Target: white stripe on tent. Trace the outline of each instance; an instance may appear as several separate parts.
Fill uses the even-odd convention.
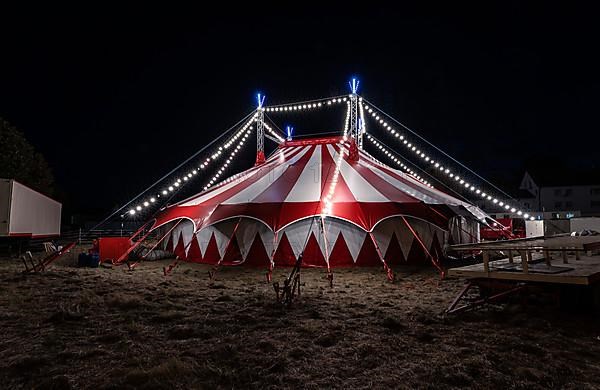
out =
[[[437,199],[419,191],[403,182],[391,176],[377,167],[365,164],[364,166],[371,170],[371,171],[394,187],[403,192],[419,200],[429,204],[440,204],[444,203],[442,199]],[[452,205],[457,205],[452,199],[448,199],[446,203],[450,203]],[[404,177],[405,175],[404,173],[397,171],[394,172]]]
[[[267,163],[260,167],[260,169],[256,169],[247,173],[243,176],[233,181],[211,191],[210,190],[206,193],[199,197],[190,200],[190,201],[181,204],[178,206],[190,206],[197,205],[215,197],[235,186],[249,179],[255,175],[261,169],[269,168],[270,165],[275,165],[280,163],[278,160],[280,155],[276,154],[270,158]],[[284,150],[283,153],[285,158],[290,155],[301,147],[297,147]]]
[[[259,227],[260,223],[256,221],[251,219],[243,218],[239,226],[236,231],[236,237],[240,252],[243,259],[245,260],[247,256],[257,232]]]
[[[390,200],[382,194],[374,187],[369,182],[350,166],[344,158],[342,158],[339,169],[340,169],[340,173],[355,199],[360,202],[389,202]],[[335,150],[332,145],[327,145],[328,150],[334,160],[337,161],[339,155]]]
[[[252,184],[223,202],[223,204],[237,204],[250,203],[276,180],[282,175],[283,175],[289,166],[299,160],[310,149],[307,147],[289,160],[268,171],[267,173]]]
[[[350,223],[336,218],[325,218],[325,229],[327,233],[327,240],[329,255],[332,252],[339,234],[341,231],[342,237],[355,263],[356,261],[366,237],[366,232]]]
[[[290,225],[285,228],[284,231],[296,258],[298,258],[299,254],[303,252],[310,236],[310,234],[314,234],[324,258],[325,256],[325,248],[323,235],[320,228],[320,221],[316,218],[309,218],[301,220]],[[280,232],[280,238],[284,232]]]
[[[314,150],[314,152],[305,166],[301,174],[286,198],[284,202],[318,202],[321,198],[321,152],[322,146],[318,145]]]

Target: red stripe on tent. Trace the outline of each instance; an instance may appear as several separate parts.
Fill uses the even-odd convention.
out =
[[[317,240],[313,232],[311,232],[310,237],[304,249],[302,256],[302,265],[306,267],[328,267],[326,262],[323,254],[320,248]]]
[[[330,267],[347,267],[355,265],[351,254],[349,250],[344,237],[340,231],[337,238],[333,248],[330,255],[329,260]]]
[[[392,236],[384,257],[385,260],[388,265],[397,265],[405,263],[406,261],[397,237],[395,231],[392,234]]]
[[[212,264],[216,264],[220,261],[220,256],[215,236],[213,231],[210,238],[202,260],[203,263]]]
[[[265,164],[252,169],[248,172],[256,170],[260,171],[254,175],[246,178],[237,184],[217,195],[204,201],[197,205],[183,206],[180,204],[186,203],[217,190],[218,186],[212,189],[201,193],[196,196],[181,202],[167,209],[157,217],[157,221],[155,226],[160,226],[168,221],[183,217],[187,217],[193,219],[196,223],[196,230],[200,230],[201,227],[207,225],[206,219],[214,213],[222,203],[236,194],[250,186],[262,177],[270,173],[274,165],[281,164],[278,160],[269,165]],[[285,161],[286,161],[298,154],[302,148],[287,155]]]
[[[263,267],[270,268],[270,260],[266,250],[259,233],[257,232],[254,239],[247,256],[243,264],[249,266],[259,267]]]
[[[235,233],[230,240],[225,252],[223,259],[221,262],[222,265],[236,265],[240,264],[243,260],[242,256],[237,239]]]
[[[277,248],[275,252],[273,260],[276,266],[294,266],[297,260],[294,254],[293,250],[285,232],[283,232]]]
[[[327,147],[322,147],[322,183],[321,200],[324,202],[329,192],[337,167],[334,159]],[[357,202],[352,192],[344,180],[341,174],[338,174],[338,180],[334,188],[334,193],[332,199],[334,204],[333,208],[335,209],[335,202]]]
[[[179,238],[177,242],[177,244],[174,250],[175,255],[180,259],[184,259],[186,258],[185,247],[183,239],[183,233],[180,233]]]
[[[307,139],[298,140],[284,141],[286,142],[279,147],[283,149],[289,147],[300,146],[313,145],[332,144],[341,142],[343,138],[342,136],[334,136],[332,137],[327,137]]]
[[[364,241],[356,261],[356,266],[381,266],[383,265],[378,255],[375,247],[369,235],[366,235]]]
[[[298,179],[306,167],[307,163],[315,152],[316,146],[307,147],[309,150],[297,161],[293,164],[289,164],[283,174],[273,182],[261,193],[257,197],[253,199],[253,203],[280,202],[284,202],[286,198],[296,183]]]
[[[353,169],[375,188],[390,201],[406,203],[418,203],[420,200],[402,191],[376,174],[368,168],[358,163],[352,163],[351,165]]]
[[[419,192],[432,198],[437,199],[442,203],[446,203],[446,198],[451,196],[440,190],[428,187],[418,181],[418,180],[407,174],[399,172],[392,168],[387,166],[383,166],[377,163],[373,162],[370,158],[366,158],[361,160],[361,161],[377,170],[379,170],[404,183],[408,186]]]
[[[187,255],[187,259],[194,262],[202,262],[202,256],[201,251],[196,234],[195,233],[192,237],[192,241],[189,248]]]

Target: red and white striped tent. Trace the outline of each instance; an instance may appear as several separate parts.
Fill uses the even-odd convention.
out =
[[[342,137],[331,137],[284,142],[264,163],[236,175],[198,194],[165,209],[157,215],[153,229],[160,229],[169,235],[164,241],[165,248],[172,251],[179,257],[190,261],[231,265],[240,264],[269,267],[294,264],[302,254],[302,265],[324,267],[390,265],[427,260],[438,261],[446,244],[476,241],[480,237],[477,220],[486,216],[479,208],[424,184],[411,176],[383,164]]]

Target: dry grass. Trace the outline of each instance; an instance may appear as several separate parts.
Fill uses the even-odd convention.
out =
[[[281,388],[462,387],[507,388],[521,387],[544,388],[598,388],[600,384],[600,321],[593,316],[546,307],[507,305],[447,318],[440,314],[464,284],[461,280],[439,281],[433,269],[400,270],[400,281],[390,284],[380,269],[347,269],[336,271],[333,289],[329,287],[323,269],[304,270],[302,297],[289,310],[275,305],[273,287],[265,282],[263,270],[232,268],[219,270],[215,284],[209,283],[206,266],[185,263],[166,279],[161,272],[164,262],[144,263],[131,273],[124,266],[112,269],[78,269],[65,264],[55,266],[45,273],[21,276],[19,263],[6,259],[0,262],[0,382],[3,388]],[[280,282],[288,269],[280,269],[273,277]]]

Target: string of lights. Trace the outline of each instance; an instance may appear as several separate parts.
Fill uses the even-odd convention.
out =
[[[251,125],[236,146],[231,152],[228,158],[212,177],[208,183],[204,187],[205,191],[213,185],[218,183],[218,180],[228,167],[231,163],[236,154],[240,151],[253,129]]]
[[[434,159],[421,150],[403,134],[402,134],[382,117],[388,115],[377,111],[369,105],[365,105],[364,109],[368,112],[378,125],[387,131],[406,147],[410,151],[434,168],[436,172],[442,173],[459,185],[479,196],[486,201],[490,201],[494,204],[506,210],[528,219],[534,220],[535,218],[527,213],[487,193],[477,186],[467,181],[456,174],[449,168]]]
[[[151,196],[141,201],[136,205],[131,207],[127,213],[131,216],[136,215],[157,202],[159,198],[164,197],[177,190],[184,185],[191,181],[192,178],[198,174],[199,170],[203,170],[220,158],[224,151],[232,147],[233,143],[241,137],[242,139],[233,151],[233,156],[239,150],[246,140],[248,135],[253,128],[251,124],[256,121],[257,114],[255,113],[241,128],[211,155],[204,160],[198,167],[193,169],[181,177],[175,179],[172,184],[166,187],[159,193]],[[231,156],[210,180],[208,185],[204,188],[205,190],[213,184],[220,177],[224,170],[231,162]]]
[[[346,137],[347,137],[349,128],[351,112],[351,106],[349,100],[347,103],[346,101],[347,107],[346,115],[344,123],[344,129],[343,136]]]
[[[272,129],[265,121],[264,126],[270,134],[274,137],[281,143],[285,142],[285,139],[278,133]]]
[[[280,105],[273,105],[264,107],[266,112],[287,112],[302,111],[322,108],[344,103],[348,100],[348,96],[338,96],[338,97],[318,99],[313,100],[309,101],[292,103]]]
[[[384,145],[369,134],[366,134],[366,138],[378,149],[385,155],[395,163],[402,169],[412,177],[428,187],[433,188],[433,185],[419,175],[405,164],[393,153],[388,150]]]
[[[359,97],[359,114],[360,124],[359,129],[361,136],[365,134],[366,134],[367,130],[366,129],[366,123],[364,113],[364,108],[361,97]]]

